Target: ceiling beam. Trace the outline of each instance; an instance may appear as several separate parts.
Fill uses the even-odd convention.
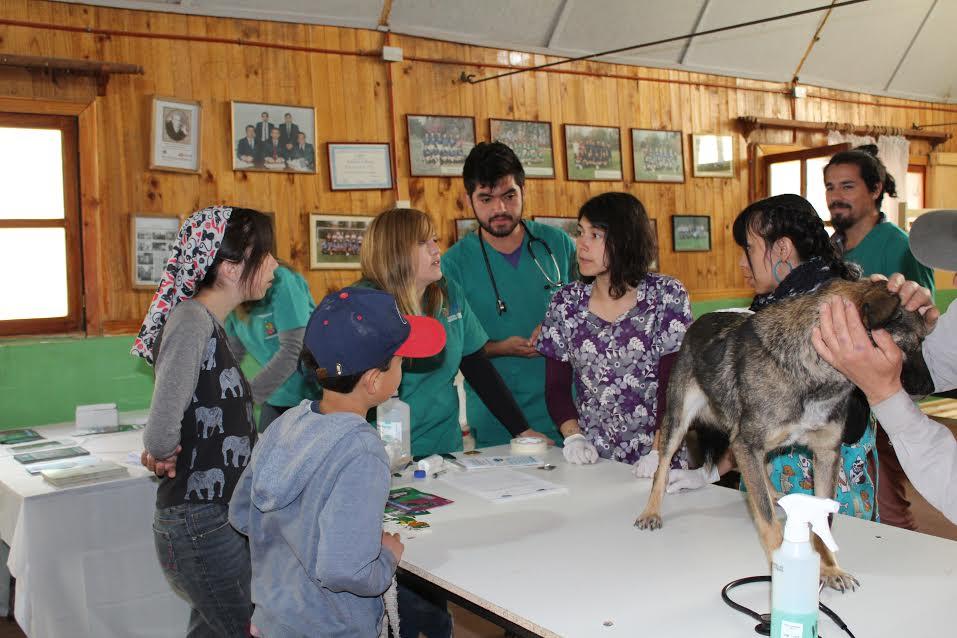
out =
[[[895,78],[923,29],[937,5],[938,0],[933,0],[928,10],[919,26],[910,41],[884,87],[884,92],[888,91]]]
[[[563,0],[561,8],[558,11],[547,40],[546,46],[549,50],[557,48],[557,40],[563,33],[568,17],[570,13],[570,9],[574,3],[574,0]]]
[[[699,11],[692,29],[691,32],[693,34],[697,33],[703,20],[707,10],[710,4],[711,0],[704,0],[704,1]],[[694,36],[692,34],[684,44],[678,59],[678,64],[683,65],[693,40]]]

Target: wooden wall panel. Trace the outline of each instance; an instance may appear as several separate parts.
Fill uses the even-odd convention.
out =
[[[234,203],[276,212],[278,256],[305,273],[315,296],[353,281],[358,271],[308,271],[308,213],[375,214],[404,199],[434,216],[444,245],[452,239],[453,219],[469,215],[459,178],[409,178],[407,113],[474,116],[477,140],[488,140],[488,117],[550,121],[557,178],[527,181],[526,214],[573,215],[587,198],[608,190],[626,190],[638,196],[658,223],[661,270],[681,278],[697,299],[747,295],[737,268],[738,250],[730,236],[731,221],[749,199],[749,143],[811,146],[825,143],[824,133],[760,129],[746,141],[734,121],[742,115],[894,126],[954,122],[957,107],[869,96],[813,87],[807,99],[791,100],[783,84],[587,61],[469,86],[458,79],[463,71],[483,77],[504,71],[501,67],[539,64],[554,60],[548,56],[483,48],[353,29],[109,9],[34,0],[6,0],[0,4],[0,52],[106,60],[143,65],[145,76],[113,76],[105,96],[96,97],[92,80],[0,69],[0,105],[23,104],[25,111],[57,111],[59,103],[94,105],[96,164],[80,173],[96,184],[83,184],[85,225],[96,256],[96,316],[90,331],[131,331],[142,316],[151,294],[131,289],[127,235],[131,213],[144,212],[182,215],[212,203]],[[318,175],[298,175],[231,171],[230,104],[233,100],[313,106],[316,110]],[[203,108],[201,174],[194,175],[148,170],[149,121],[153,94],[201,101]],[[562,125],[566,123],[618,126],[622,135],[623,182],[573,182],[566,180]],[[389,142],[395,155],[396,187],[389,191],[331,192],[325,144],[330,141]],[[682,130],[687,174],[684,184],[633,183],[630,128]],[[691,135],[694,131],[735,135],[735,179],[691,178]],[[678,213],[712,215],[712,252],[673,254],[670,215]],[[405,62],[389,65],[378,57],[383,44],[403,47]],[[931,152],[927,142],[913,143],[914,156]],[[935,150],[957,152],[957,139]]]

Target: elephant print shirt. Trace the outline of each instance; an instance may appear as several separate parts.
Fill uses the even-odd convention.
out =
[[[152,401],[164,400],[170,411],[165,417],[170,423],[178,440],[165,442],[166,447],[180,445],[175,479],[162,479],[157,494],[157,508],[166,508],[186,503],[215,502],[227,504],[243,470],[248,463],[256,438],[250,387],[229,347],[223,328],[202,304],[188,300],[175,308],[157,343],[156,387]],[[144,440],[152,454],[151,445],[163,447],[149,431],[151,425],[161,426],[163,411],[152,406]]]

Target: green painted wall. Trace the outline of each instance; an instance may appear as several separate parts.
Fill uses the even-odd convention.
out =
[[[116,402],[120,411],[148,408],[152,388],[152,371],[142,360],[129,355],[132,336],[117,337],[33,339],[29,340],[0,340],[0,430],[73,420],[76,404]],[[692,303],[692,312],[696,318],[708,312],[730,307],[746,307],[750,301],[749,297]],[[937,293],[937,302],[942,311],[957,297],[957,290],[942,290]],[[254,374],[258,366],[248,357],[242,366],[248,375]]]

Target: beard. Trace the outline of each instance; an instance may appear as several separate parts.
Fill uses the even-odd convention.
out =
[[[495,237],[501,238],[509,236],[512,233],[519,222],[519,218],[512,217],[511,215],[500,214],[492,217],[487,223],[477,219],[480,226],[484,231]],[[492,223],[495,220],[505,220],[506,218],[510,222],[506,227],[497,230],[493,228]]]
[[[831,221],[835,229],[840,232],[844,232],[854,226],[857,220],[852,215],[852,210],[850,207],[840,206],[831,207]]]

